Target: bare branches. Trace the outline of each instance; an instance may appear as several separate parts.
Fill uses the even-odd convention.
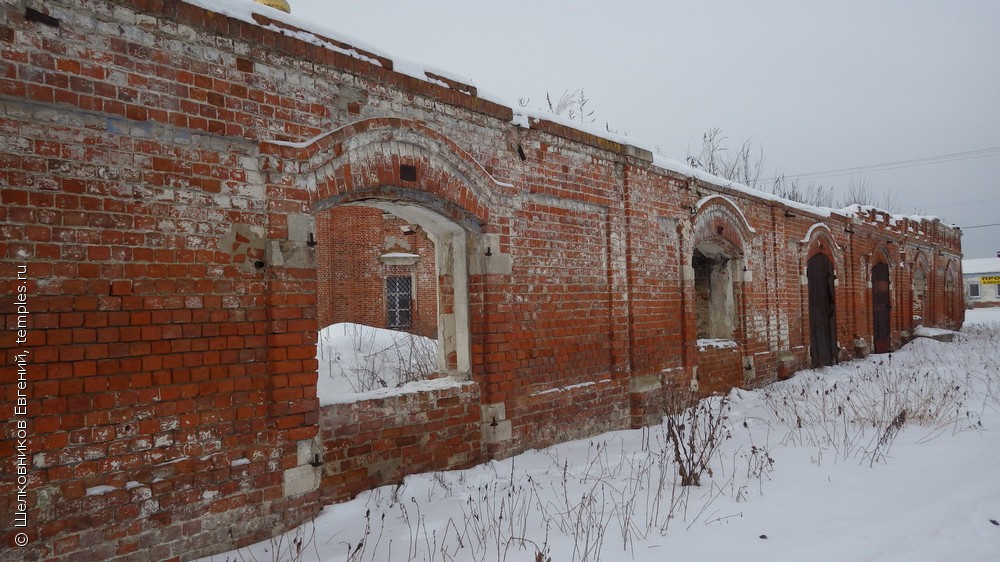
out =
[[[901,204],[898,195],[889,190],[882,193],[881,197],[874,194],[872,188],[871,183],[865,175],[858,177],[853,177],[850,179],[847,192],[841,200],[840,206],[845,207],[855,204],[867,206],[873,206],[893,212],[897,211],[901,208]]]
[[[671,444],[682,486],[700,486],[702,474],[712,475],[712,463],[723,441],[728,440],[731,436],[728,424],[729,401],[727,397],[715,397],[695,402],[693,393],[674,388],[667,390],[667,403],[682,410],[680,413],[668,415],[665,419],[667,440]]]
[[[577,120],[584,124],[594,122],[594,111],[588,107],[589,101],[582,88],[572,91],[566,90],[562,93],[557,102],[553,102],[549,93],[546,93],[546,101],[549,111],[555,115],[564,116],[572,120]]]
[[[770,186],[761,181],[761,173],[765,159],[763,150],[760,146],[754,152],[752,141],[748,138],[737,150],[731,150],[726,144],[727,139],[720,128],[712,128],[703,135],[701,151],[696,155],[688,155],[685,160],[689,165],[719,177],[762,191],[768,191],[782,198],[809,205],[824,207],[845,207],[853,204],[870,205],[894,212],[901,207],[898,197],[891,191],[884,191],[880,197],[874,194],[869,180],[865,177],[851,178],[847,193],[836,201],[834,188],[813,182],[804,185],[801,180],[777,174]]]

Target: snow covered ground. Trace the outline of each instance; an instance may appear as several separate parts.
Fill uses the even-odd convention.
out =
[[[401,484],[366,492],[350,502],[326,507],[316,520],[283,537],[205,560],[509,561],[814,560],[1000,560],[1000,309],[969,311],[966,326],[951,344],[920,338],[895,353],[801,373],[789,380],[756,391],[736,390],[727,397],[707,400],[670,423],[639,430],[612,432],[460,471],[414,475]],[[698,486],[680,486],[677,457],[715,448]],[[692,427],[699,447],[688,450]],[[675,446],[670,432],[685,437]]]
[[[382,389],[392,389],[429,378],[436,371],[437,355],[437,345],[435,340],[402,332],[349,323],[337,323],[324,328],[319,332],[317,349],[318,369],[317,393],[322,405],[339,402],[363,399],[366,394]]]

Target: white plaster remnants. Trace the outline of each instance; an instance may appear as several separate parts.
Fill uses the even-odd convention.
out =
[[[536,396],[554,393],[559,393],[576,389],[610,382],[612,379],[604,379],[594,382],[593,381],[575,384],[562,387],[554,388],[533,393],[529,396]]]

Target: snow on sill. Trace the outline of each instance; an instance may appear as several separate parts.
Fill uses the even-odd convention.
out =
[[[611,379],[603,379],[593,383],[593,381],[575,384],[562,387],[554,388],[541,391],[530,394],[529,396],[538,396],[553,393],[559,393],[575,389],[606,383],[611,381]]]
[[[380,258],[418,258],[421,257],[417,254],[401,252],[392,252],[390,253],[382,254]]]
[[[920,325],[913,330],[913,335],[919,337],[926,337],[931,338],[944,335],[953,335],[957,332],[951,330],[927,327]]]
[[[347,393],[337,396],[321,397],[320,406],[336,404],[346,404],[406,395],[430,391],[461,387],[474,384],[469,381],[461,381],[446,377],[412,382],[396,388],[386,388],[360,393]]]
[[[230,463],[231,467],[236,467],[250,464],[250,460],[246,458],[239,458],[234,460]]]
[[[130,490],[135,488],[144,487],[145,485],[137,481],[128,481],[125,485],[125,489]]]
[[[184,456],[172,460],[159,463],[152,466],[159,467],[166,466],[172,464],[178,463],[188,459],[190,457]]]
[[[86,488],[86,496],[100,496],[110,492],[120,489],[114,486],[106,485],[99,485],[92,487]]]
[[[698,339],[696,343],[700,351],[709,348],[722,349],[731,348],[739,347],[736,341],[729,339]]]

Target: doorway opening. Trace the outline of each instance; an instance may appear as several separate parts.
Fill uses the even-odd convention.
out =
[[[891,349],[890,290],[889,267],[885,262],[872,266],[872,309],[874,349],[874,353],[887,353]]]
[[[810,351],[813,368],[832,365],[836,362],[837,354],[835,288],[835,278],[834,267],[827,254],[819,253],[808,260],[807,266],[808,295],[810,335]]]

